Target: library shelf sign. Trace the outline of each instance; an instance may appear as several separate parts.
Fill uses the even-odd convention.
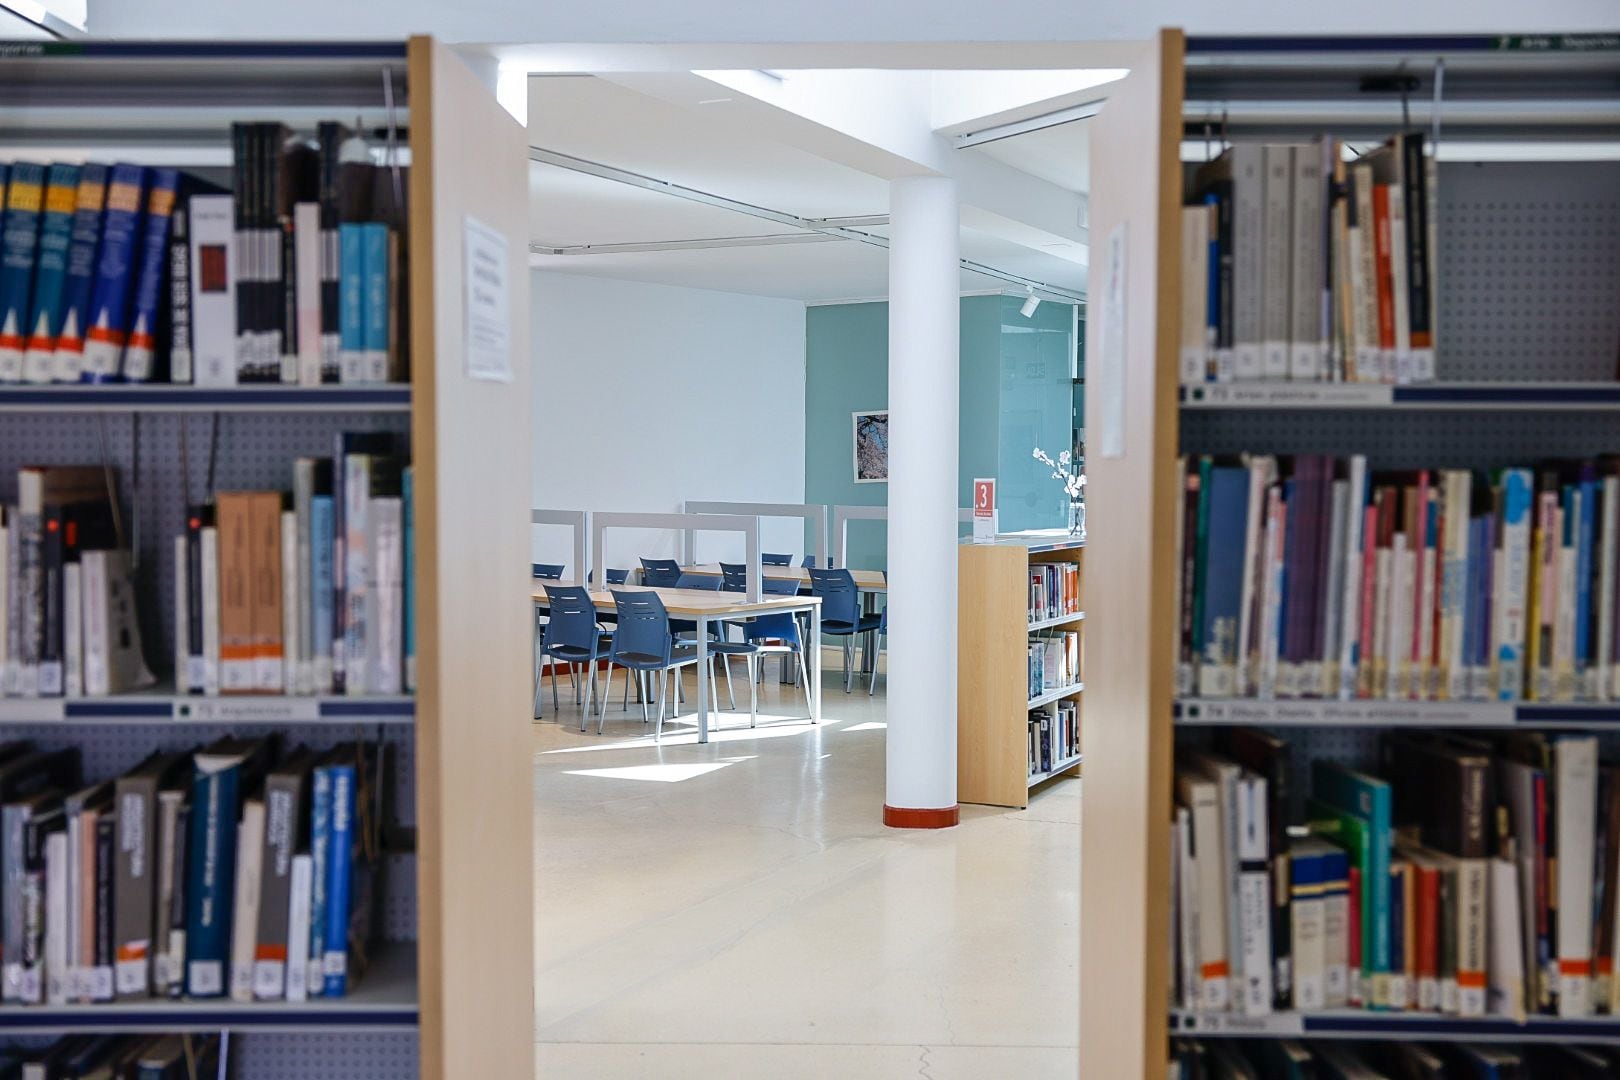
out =
[[[998,525],[996,505],[996,482],[994,478],[974,478],[973,483],[973,543],[994,543],[998,530]]]
[[[502,233],[469,215],[465,219],[465,361],[468,378],[508,383],[512,382],[510,297],[508,240]]]

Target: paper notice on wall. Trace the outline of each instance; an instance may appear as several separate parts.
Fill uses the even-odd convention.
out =
[[[1088,372],[1088,393],[1096,393],[1099,404],[1097,440],[1101,457],[1120,458],[1125,453],[1126,300],[1127,223],[1122,221],[1110,232],[1106,250],[1097,370]]]
[[[511,350],[509,249],[505,235],[468,215],[465,219],[465,355],[466,371],[469,378],[510,383],[513,377]]]

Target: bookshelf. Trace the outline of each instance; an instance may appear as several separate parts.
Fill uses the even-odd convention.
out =
[[[1255,725],[1286,738],[1296,783],[1308,788],[1310,760],[1375,766],[1379,737],[1394,729],[1494,732],[1552,730],[1600,734],[1599,746],[1611,752],[1620,711],[1613,702],[1512,701],[1254,700],[1177,696],[1180,454],[1367,454],[1371,469],[1490,468],[1615,450],[1612,413],[1620,402],[1616,357],[1614,164],[1534,146],[1600,137],[1588,119],[1594,100],[1611,109],[1618,57],[1612,42],[1573,38],[1189,39],[1169,29],[1153,39],[1093,125],[1092,226],[1099,277],[1088,339],[1088,460],[1088,501],[1110,526],[1090,538],[1084,606],[1109,629],[1089,644],[1086,811],[1082,821],[1082,936],[1081,1037],[1088,1074],[1163,1077],[1173,1036],[1616,1044],[1620,1017],[1484,1016],[1336,1009],[1251,1016],[1172,1009],[1172,758],[1177,745],[1208,746],[1226,726]],[[1439,132],[1438,381],[1414,386],[1321,382],[1181,385],[1178,365],[1184,160],[1198,160],[1210,130],[1234,141],[1295,143],[1325,132],[1366,150],[1404,127]],[[1388,78],[1413,73],[1409,125]],[[1490,144],[1521,139],[1515,160],[1494,160]],[[1446,70],[1437,126],[1432,105],[1437,58]],[[1536,117],[1527,120],[1525,85],[1537,85]]]
[[[962,543],[959,548],[958,799],[963,802],[1026,808],[1032,788],[1057,776],[1078,774],[1081,756],[1064,756],[1043,770],[1028,767],[1029,712],[1055,703],[1073,701],[1077,709],[1085,685],[1077,679],[1031,696],[1028,673],[1030,641],[1040,635],[1082,631],[1086,614],[1081,609],[1033,619],[1030,612],[1030,569],[1045,564],[1080,565],[1085,542],[1062,535],[1033,534],[1027,537],[1006,535],[993,544]]]
[[[397,126],[408,178],[408,323],[412,367],[409,384],[201,387],[159,384],[0,386],[0,475],[26,462],[110,462],[118,468],[141,564],[136,575],[145,651],[161,682],[150,691],[98,698],[0,698],[0,736],[80,749],[87,778],[115,777],[154,749],[183,750],[225,734],[274,732],[318,750],[359,740],[388,746],[392,818],[385,822],[381,919],[366,971],[346,997],[297,1003],[154,999],[89,1005],[0,1007],[0,1037],[93,1032],[228,1031],[233,1074],[248,1080],[287,1077],[532,1074],[532,796],[526,728],[528,600],[506,568],[523,566],[529,528],[527,469],[488,470],[488,460],[529,460],[526,296],[527,169],[524,133],[456,54],[428,37],[404,43],[25,43],[0,49],[0,119],[8,159],[168,161],[223,176],[232,120],[276,118],[302,131],[327,118]],[[169,545],[187,506],[203,494],[209,443],[217,444],[215,488],[286,489],[295,455],[330,453],[336,432],[387,431],[408,439],[415,473],[416,694],[206,697],[177,694],[167,672],[172,654],[174,573]],[[504,236],[508,246],[510,380],[470,379],[465,360],[464,233],[470,216]]]

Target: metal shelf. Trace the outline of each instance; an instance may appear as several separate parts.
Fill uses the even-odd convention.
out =
[[[1082,681],[1065,687],[1055,688],[1029,700],[1027,706],[1030,710],[1065,698],[1077,695],[1083,691],[1084,685]]]
[[[1085,620],[1085,613],[1081,611],[1074,613],[1061,615],[1050,618],[1028,622],[1028,629],[1031,632]]]
[[[413,696],[256,695],[208,696],[176,695],[172,687],[132,694],[103,697],[0,698],[0,725],[62,722],[71,724],[102,723],[295,724],[414,723],[416,706]]]
[[[89,384],[85,385],[0,385],[0,413],[104,413],[113,412],[203,413],[410,412],[411,390],[408,384],[391,385],[298,387],[276,385],[248,386],[216,389],[164,384]]]
[[[1355,383],[1259,382],[1210,384],[1181,387],[1180,402],[1182,410],[1247,409],[1307,410],[1312,409],[1374,410],[1551,411],[1620,411],[1620,382],[1568,383],[1494,383],[1464,382],[1400,386]]]
[[[1083,759],[1083,755],[1075,755],[1074,757],[1060,763],[1049,771],[1031,774],[1027,781],[1027,786],[1032,788],[1037,785],[1081,764]]]
[[[1437,728],[1582,727],[1620,730],[1620,702],[1586,703],[1541,703],[1533,702],[1334,700],[1294,699],[1268,700],[1204,698],[1181,698],[1172,707],[1177,726],[1265,725],[1270,726],[1344,728],[1432,727]]]
[[[8,1034],[61,1034],[81,1032],[196,1032],[241,1031],[356,1032],[415,1030],[419,1018],[415,947],[409,944],[395,944],[379,948],[368,971],[344,998],[317,998],[303,1003],[267,1002],[240,1003],[227,999],[128,999],[107,1003],[0,1007],[0,1030]]]
[[[1531,1016],[1522,1023],[1503,1017],[1466,1018],[1419,1012],[1394,1013],[1346,1009],[1309,1013],[1282,1012],[1260,1017],[1172,1010],[1170,1017],[1171,1036],[1359,1039],[1392,1040],[1551,1041],[1620,1043],[1620,1017],[1606,1016],[1572,1019],[1549,1016]]]

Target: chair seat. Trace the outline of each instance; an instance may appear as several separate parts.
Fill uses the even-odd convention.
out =
[[[856,623],[840,620],[822,620],[821,629],[824,634],[838,636],[862,633],[866,633],[879,627],[881,620],[878,615],[863,615]]]
[[[613,663],[623,667],[641,670],[660,670],[667,666],[672,667],[695,662],[696,656],[695,651],[687,649],[677,649],[672,651],[667,665],[662,657],[653,654],[634,652],[622,652],[610,657]]]
[[[548,655],[558,659],[578,661],[589,660],[594,655],[593,650],[579,646],[560,644],[547,647],[543,651]]]
[[[759,652],[759,646],[751,642],[721,641],[709,642],[708,650],[711,654],[732,655],[747,655]]]

